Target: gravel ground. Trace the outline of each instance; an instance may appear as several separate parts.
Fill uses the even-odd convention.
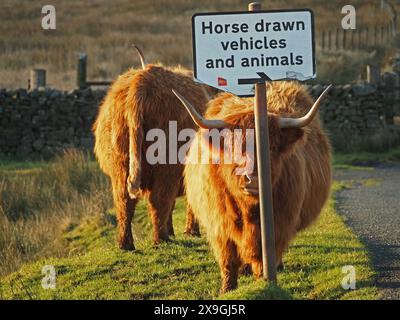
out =
[[[334,178],[340,181],[347,181],[351,180],[355,183],[353,188],[339,192],[337,197],[338,203],[337,208],[338,212],[347,218],[347,223],[367,246],[372,255],[374,268],[378,274],[376,286],[381,290],[381,299],[393,299],[400,300],[400,165],[386,166],[380,165],[371,170],[336,170]],[[376,179],[378,183],[373,183]]]

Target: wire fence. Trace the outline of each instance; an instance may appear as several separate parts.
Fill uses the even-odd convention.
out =
[[[362,27],[355,29],[351,29],[347,30],[339,28],[335,30],[322,30],[320,37],[320,46],[323,51],[341,50],[364,50],[381,46],[385,46],[391,43],[396,34],[395,24],[391,21],[386,24],[379,24]]]

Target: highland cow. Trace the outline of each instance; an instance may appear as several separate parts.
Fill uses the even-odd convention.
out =
[[[243,129],[255,128],[253,98],[240,98],[228,93],[220,94],[210,101],[204,120],[184,97],[174,92],[184,105],[197,124],[204,128],[198,131],[188,154],[188,161],[184,171],[185,184],[188,203],[205,231],[221,270],[223,292],[236,288],[240,266],[249,266],[256,277],[262,276],[262,261],[257,170],[254,162],[255,171],[240,175],[235,175],[240,163],[198,164],[198,158],[203,152],[212,153],[219,152],[209,141],[203,129]],[[329,140],[321,127],[320,120],[315,116],[322,99],[329,89],[326,90],[312,106],[312,100],[303,87],[295,82],[274,82],[267,85],[268,97],[268,111],[274,214],[274,218],[277,264],[282,264],[282,255],[297,232],[307,227],[317,218],[329,195],[331,182],[331,150]],[[243,145],[233,152],[239,152],[248,159],[254,159],[256,153],[243,155],[244,150]]]
[[[146,150],[150,143],[145,140],[146,133],[153,128],[161,129],[168,134],[169,121],[177,121],[177,129],[188,128],[195,128],[193,122],[171,91],[171,88],[185,88],[191,102],[201,113],[205,107],[207,100],[207,95],[203,86],[194,82],[191,77],[191,71],[180,67],[168,68],[161,65],[146,65],[139,49],[143,70],[131,70],[120,76],[112,85],[104,101],[100,107],[98,116],[93,127],[95,138],[95,146],[94,151],[102,170],[111,178],[114,202],[117,213],[119,232],[119,248],[126,250],[134,250],[134,245],[131,224],[137,202],[142,195],[148,199],[148,208],[153,226],[154,243],[158,244],[161,240],[168,240],[170,235],[174,234],[172,222],[172,212],[174,208],[175,198],[183,194],[183,165],[179,163],[175,164],[158,164],[150,165],[145,158]],[[189,208],[188,210],[186,233],[198,235],[198,228]]]

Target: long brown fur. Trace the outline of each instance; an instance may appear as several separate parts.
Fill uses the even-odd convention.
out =
[[[173,234],[172,221],[172,213],[176,197],[182,194],[183,164],[160,164],[150,165],[145,158],[147,147],[152,143],[145,141],[146,132],[154,128],[162,129],[168,137],[169,129],[169,121],[177,121],[178,132],[184,128],[196,128],[191,119],[172,92],[172,89],[184,91],[188,94],[188,98],[202,114],[207,103],[203,87],[192,80],[190,71],[180,67],[174,68],[167,68],[161,65],[149,65],[143,70],[136,71],[132,69],[119,77],[113,84],[99,110],[98,117],[93,127],[93,131],[96,139],[94,151],[102,170],[111,178],[114,201],[117,212],[119,228],[119,245],[121,249],[134,250],[131,223],[139,197],[144,196],[148,199],[148,208],[153,225],[154,242],[158,243]],[[189,209],[187,233],[196,235],[197,229],[194,219]],[[183,142],[178,143],[178,148]]]
[[[282,263],[282,255],[297,232],[307,227],[317,218],[328,197],[331,183],[331,148],[326,135],[321,127],[318,116],[306,127],[299,129],[280,129],[278,125],[279,116],[292,117],[299,117],[304,115],[312,105],[312,100],[304,88],[295,82],[274,82],[268,86],[268,109],[274,213],[277,264]],[[238,271],[241,265],[250,265],[255,276],[259,278],[262,274],[262,266],[258,196],[247,195],[243,190],[244,176],[234,175],[234,169],[238,166],[233,164],[195,164],[199,154],[195,149],[199,147],[203,153],[212,148],[204,139],[200,129],[188,154],[188,163],[185,168],[185,183],[188,203],[206,232],[221,270],[223,292],[233,289],[237,286]],[[254,128],[253,98],[242,99],[224,92],[209,102],[205,118],[211,119],[222,119],[230,124],[229,129],[240,128]]]

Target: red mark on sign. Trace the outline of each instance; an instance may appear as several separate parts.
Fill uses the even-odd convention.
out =
[[[219,77],[218,78],[218,86],[227,86],[227,80],[223,78]]]

